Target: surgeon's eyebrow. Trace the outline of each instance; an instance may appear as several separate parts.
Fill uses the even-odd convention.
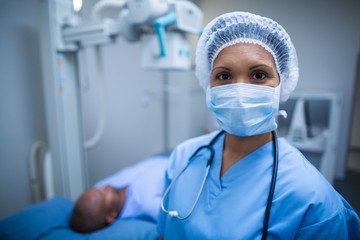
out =
[[[265,64],[258,64],[256,65],[255,65],[249,68],[249,70],[250,70],[261,67],[271,68],[273,67]]]
[[[224,70],[231,71],[231,69],[227,67],[221,66],[217,66],[213,68],[212,72],[217,69],[219,69],[219,68]]]

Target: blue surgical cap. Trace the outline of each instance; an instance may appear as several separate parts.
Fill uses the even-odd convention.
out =
[[[201,85],[205,91],[209,85],[214,61],[221,50],[232,45],[239,43],[251,43],[258,44],[271,53],[275,61],[276,67],[280,77],[281,89],[280,100],[283,102],[287,100],[297,84],[299,72],[296,51],[287,32],[278,23],[271,19],[250,13],[244,12],[231,12],[219,16],[211,21],[205,28],[199,40],[196,51],[196,75],[199,80]]]

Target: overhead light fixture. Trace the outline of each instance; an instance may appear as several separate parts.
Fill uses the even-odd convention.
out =
[[[79,12],[81,10],[83,2],[81,1],[83,0],[73,0],[73,8],[75,12]]]

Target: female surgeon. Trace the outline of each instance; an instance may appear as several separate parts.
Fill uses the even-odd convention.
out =
[[[170,162],[166,172],[167,186],[163,196],[162,209],[158,225],[158,233],[161,239],[333,239],[360,239],[360,224],[359,217],[349,205],[299,151],[282,138],[277,139],[275,131],[277,127],[276,118],[279,113],[279,101],[286,101],[298,82],[298,65],[296,52],[288,34],[280,25],[271,19],[244,12],[232,12],[217,17],[206,26],[198,43],[196,53],[196,74],[206,93],[207,106],[214,114],[221,130],[186,141],[175,148],[170,158]]]

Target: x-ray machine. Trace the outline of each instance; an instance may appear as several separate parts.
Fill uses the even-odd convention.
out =
[[[81,113],[79,79],[77,56],[79,48],[89,46],[99,46],[105,44],[114,43],[115,39],[120,36],[129,41],[140,41],[143,46],[143,67],[147,69],[189,69],[191,60],[190,45],[184,33],[200,34],[203,15],[199,8],[190,1],[180,0],[136,0],[118,1],[101,0],[96,4],[95,15],[99,16],[99,11],[107,6],[115,5],[119,10],[118,19],[107,19],[90,24],[82,24],[73,7],[73,2],[69,0],[41,0],[42,27],[41,38],[41,53],[43,72],[43,84],[45,101],[49,154],[51,158],[53,173],[53,190],[51,194],[63,195],[75,200],[88,186],[87,179],[86,153],[84,143]]]

